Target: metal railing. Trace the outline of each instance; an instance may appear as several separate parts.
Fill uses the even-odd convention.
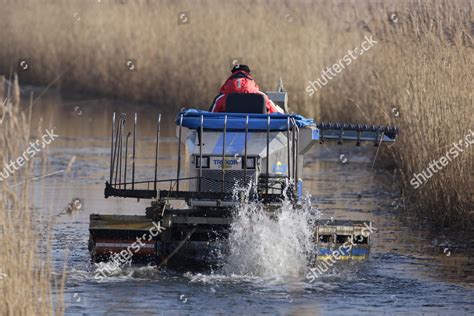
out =
[[[200,126],[196,129],[199,145],[199,175],[195,177],[181,178],[183,123],[184,117],[181,113],[178,119],[178,138],[176,179],[158,179],[158,163],[160,152],[160,142],[162,114],[158,115],[157,120],[154,171],[153,180],[141,181],[135,181],[137,126],[137,114],[134,112],[133,129],[132,156],[132,172],[131,183],[127,180],[128,168],[128,155],[129,139],[132,133],[128,132],[125,137],[126,113],[121,113],[118,117],[113,112],[111,134],[110,178],[108,182],[109,190],[121,190],[121,196],[125,196],[129,191],[131,196],[143,194],[147,196],[156,196],[157,183],[170,182],[170,190],[174,187],[175,192],[180,192],[180,185],[181,181],[197,180],[197,193],[204,193],[202,181],[207,180],[216,182],[220,188],[220,194],[225,193],[225,184],[234,182],[232,176],[230,181],[226,181],[226,162],[228,122],[228,114],[223,114],[222,143],[220,179],[209,178],[203,175],[203,150],[205,135],[205,115],[200,115]],[[300,130],[295,117],[289,115],[286,119],[286,130],[271,131],[272,119],[271,115],[266,116],[266,146],[265,169],[257,172],[258,176],[254,178],[257,191],[264,195],[270,195],[270,190],[275,191],[275,186],[269,182],[280,183],[280,179],[285,179],[287,186],[291,189],[289,194],[293,194],[298,191],[300,157],[299,153],[300,139]],[[382,141],[393,141],[398,133],[398,127],[355,124],[329,123],[319,123],[320,140],[331,139],[340,143],[344,140],[356,140],[357,146],[362,141],[372,141],[379,145]],[[272,160],[271,153],[273,144],[272,139],[277,136],[271,133],[286,134],[286,156],[287,164],[286,175],[282,177],[281,170],[277,171],[278,175],[272,175],[271,164]],[[248,175],[249,132],[250,134],[249,122],[251,115],[239,116],[245,118],[243,160],[243,175],[244,183],[247,183]],[[147,184],[147,189],[143,190],[135,188],[140,184]],[[134,189],[142,193],[139,194],[133,193]],[[153,190],[149,188],[153,183]]]
[[[199,176],[182,178],[181,173],[182,168],[183,114],[178,117],[178,138],[176,178],[172,179],[158,179],[161,130],[162,115],[158,114],[157,119],[154,170],[153,180],[135,181],[137,128],[138,115],[134,112],[133,123],[133,130],[125,136],[126,114],[122,112],[116,121],[116,113],[112,114],[110,176],[107,188],[109,196],[115,193],[125,196],[129,195],[135,197],[142,195],[148,197],[157,196],[157,184],[168,182],[175,192],[180,192],[181,181],[197,180],[197,193],[203,193],[203,181],[213,181],[220,186],[220,193],[225,193],[225,184],[235,184],[234,179],[227,181],[225,168],[227,145],[228,116],[224,115],[222,134],[221,171],[221,179],[216,179],[203,176],[203,147],[205,136],[205,117],[200,115],[200,125],[197,131],[199,146]],[[297,146],[299,130],[294,119],[288,118],[286,134],[287,138],[287,172],[285,176],[278,175],[278,179],[287,178],[287,183],[292,184],[294,177],[298,175],[297,168]],[[263,183],[259,181],[259,177],[255,178],[256,182],[251,184],[261,188],[257,190],[268,196],[271,191],[280,190],[270,182],[271,164],[270,150],[271,144],[271,117],[267,116],[266,124],[266,172],[261,171],[260,175],[265,177]],[[247,183],[249,173],[248,169],[249,123],[250,118],[248,114],[245,118],[243,159],[243,173],[244,183]],[[132,174],[131,181],[127,180],[128,166],[128,151],[130,144],[129,139],[132,135]],[[147,189],[139,189],[136,185],[145,185]]]

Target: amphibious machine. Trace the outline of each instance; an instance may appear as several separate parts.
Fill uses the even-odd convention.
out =
[[[376,147],[385,142],[394,142],[399,128],[387,126],[335,123],[320,123],[296,114],[267,114],[263,96],[256,94],[234,94],[228,96],[226,113],[214,113],[192,109],[183,109],[176,118],[178,144],[176,167],[176,177],[171,179],[158,179],[160,144],[161,114],[157,118],[155,160],[154,170],[149,170],[150,179],[140,180],[135,179],[136,139],[137,114],[133,119],[133,130],[126,135],[126,115],[113,116],[109,181],[105,185],[105,198],[116,197],[152,200],[144,215],[109,215],[91,214],[89,249],[93,261],[107,261],[112,255],[126,251],[132,261],[151,261],[159,265],[183,265],[189,263],[213,264],[216,259],[216,246],[224,244],[232,221],[233,211],[240,203],[249,202],[262,203],[270,216],[276,216],[278,208],[286,200],[297,206],[302,196],[303,188],[302,176],[304,156],[316,144],[332,141],[339,143],[349,141],[358,146],[363,142],[372,142]],[[317,257],[323,258],[350,238],[358,245],[343,255],[348,258],[365,257],[369,253],[370,236],[363,235],[364,228],[372,223],[363,221],[319,220],[316,225],[314,239]],[[271,99],[287,111],[287,94],[282,90],[268,93]],[[157,188],[162,183],[167,183],[167,190]],[[184,201],[186,206],[181,205],[175,201]],[[131,151],[131,162],[126,159]],[[129,147],[129,138],[132,134],[132,143]]]

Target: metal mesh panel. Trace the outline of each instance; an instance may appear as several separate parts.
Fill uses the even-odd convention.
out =
[[[244,183],[244,170],[225,170],[224,192],[233,192],[235,185],[244,186],[248,185],[255,176],[255,170],[247,170],[246,183]],[[203,170],[202,172],[203,178],[201,183],[203,192],[221,192],[222,172],[221,170]]]

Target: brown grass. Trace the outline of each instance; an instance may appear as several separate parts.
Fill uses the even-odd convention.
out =
[[[21,184],[24,180],[32,178],[32,166],[31,161],[0,183],[0,293],[0,315],[52,315],[54,310],[59,314],[63,314],[62,299],[61,295],[64,278],[60,277],[54,286],[50,254],[51,255],[49,239],[39,236],[43,223],[37,219],[33,211],[29,194],[30,188],[28,182]],[[19,157],[29,144],[31,133],[29,126],[31,117],[20,110],[18,84],[15,80],[15,84],[8,89],[0,106],[1,110],[0,117],[0,162],[2,171],[6,163]],[[59,295],[53,304],[52,290],[57,286]],[[0,88],[3,88],[3,77],[0,78]]]
[[[183,106],[207,108],[222,81],[228,76],[230,60],[239,57],[250,66],[263,89],[270,90],[281,76],[289,93],[292,109],[322,120],[346,120],[401,125],[402,133],[397,144],[389,149],[400,170],[402,191],[412,201],[409,209],[431,219],[437,224],[447,226],[454,224],[469,227],[473,221],[472,182],[472,149],[466,151],[419,190],[413,190],[409,183],[412,174],[422,172],[431,160],[439,158],[452,143],[462,138],[473,125],[473,88],[472,6],[469,0],[449,1],[274,1],[221,1],[213,0],[191,1],[141,1],[137,0],[67,1],[1,0],[0,40],[5,48],[0,51],[0,70],[9,71],[22,57],[28,60],[31,69],[20,74],[23,81],[46,84],[61,76],[56,82],[64,87],[116,97],[147,101],[175,110]],[[305,91],[308,80],[316,80],[324,66],[337,62],[350,49],[360,45],[365,35],[372,35],[379,43],[358,59],[311,98]],[[190,24],[178,25],[178,14],[182,11],[190,11]],[[138,72],[129,72],[124,64],[128,58],[137,59]],[[390,22],[388,15],[397,12],[398,23]],[[394,117],[392,110],[395,106],[400,112],[400,116]]]

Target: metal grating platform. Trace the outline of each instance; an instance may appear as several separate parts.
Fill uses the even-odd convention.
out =
[[[224,192],[228,193],[232,193],[236,185],[243,186],[247,186],[250,182],[250,180],[255,178],[255,171],[247,170],[246,179],[246,183],[244,183],[244,171],[238,170],[225,170]],[[203,177],[202,181],[201,186],[203,192],[221,192],[222,170],[202,170]]]

